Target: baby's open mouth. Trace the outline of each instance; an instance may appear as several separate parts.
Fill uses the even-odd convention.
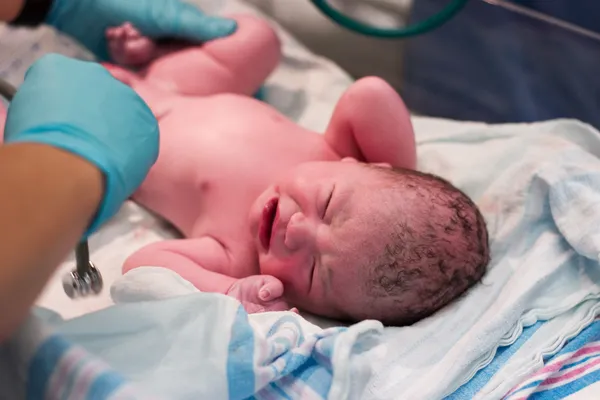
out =
[[[262,219],[260,225],[259,232],[259,236],[261,244],[265,250],[269,251],[272,236],[276,219],[278,215],[278,198],[273,198],[266,203],[263,209],[262,214]]]

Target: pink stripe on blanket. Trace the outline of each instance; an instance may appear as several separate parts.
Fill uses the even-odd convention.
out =
[[[570,371],[562,375],[555,377],[550,377],[544,381],[543,381],[542,385],[549,385],[561,382],[562,381],[570,379],[578,375],[583,375],[584,372],[593,367],[600,364],[600,358],[595,360]]]
[[[77,363],[81,361],[87,355],[81,348],[75,348],[68,351],[61,359],[51,378],[51,380],[46,394],[49,399],[58,399],[63,398],[61,394],[72,371]]]

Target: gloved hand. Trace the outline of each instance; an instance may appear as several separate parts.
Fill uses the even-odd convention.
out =
[[[181,0],[54,0],[46,22],[61,31],[73,37],[79,41],[103,61],[109,60],[109,55],[105,35],[106,28],[118,26],[126,22],[130,22],[145,36],[153,38],[173,38],[194,41],[204,41],[227,36],[234,32],[236,28],[236,22],[232,20],[203,14],[198,8]]]
[[[47,144],[74,153],[95,165],[104,173],[105,179],[104,199],[87,234],[94,232],[98,227],[117,212],[121,205],[138,187],[157,158],[159,133],[157,121],[146,103],[129,87],[113,78],[110,73],[99,64],[75,60],[54,54],[42,57],[27,70],[24,81],[9,106],[5,130],[5,143],[32,142]]]

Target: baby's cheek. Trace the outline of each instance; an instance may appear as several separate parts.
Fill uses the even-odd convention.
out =
[[[307,291],[308,281],[305,273],[302,273],[302,268],[300,268],[294,264],[289,264],[288,266],[280,271],[280,275],[279,279],[288,287],[295,292],[300,292]]]
[[[336,320],[345,320],[345,314],[339,311],[339,306],[330,298],[325,296],[319,292],[311,292],[310,294],[302,296],[296,299],[288,299],[289,302],[302,310],[318,316],[329,318]]]
[[[292,295],[298,293],[306,293],[309,287],[309,283],[307,277],[306,268],[302,268],[298,260],[289,259],[287,260],[276,260],[272,259],[261,263],[261,274],[274,276],[275,277],[282,281],[286,288],[286,294]]]

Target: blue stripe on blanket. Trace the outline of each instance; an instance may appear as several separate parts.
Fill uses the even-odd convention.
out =
[[[586,357],[576,362],[563,365],[560,369],[559,371],[570,369],[577,366],[587,363],[589,361],[594,360],[600,358],[600,354],[596,354],[588,357]]]
[[[31,361],[28,369],[27,390],[27,400],[41,399],[45,398],[45,394],[48,382],[58,363],[65,354],[70,348],[70,344],[63,339],[57,336],[50,336],[40,347]]]
[[[229,395],[229,399],[246,399],[255,393],[254,351],[254,332],[248,320],[248,316],[243,307],[239,305],[232,327],[230,342],[228,348],[227,371],[227,376]]]
[[[575,380],[560,386],[531,394],[528,398],[541,400],[544,399],[561,399],[577,392],[592,384],[596,383],[600,381],[600,369],[586,374],[584,373]],[[555,359],[565,354],[573,353],[592,342],[600,341],[600,321],[596,320],[582,331],[579,335],[569,341],[559,352],[552,356],[544,359],[544,364],[550,363]],[[588,362],[592,359],[597,358],[597,353],[576,362],[563,365],[560,369],[560,371]],[[519,389],[516,393],[520,392],[526,389],[542,384],[546,378],[535,381]]]
[[[327,398],[331,387],[332,379],[332,371],[328,368],[323,368],[324,366],[319,363],[313,358],[305,363],[302,368],[296,371],[292,374],[295,379],[302,381],[316,393],[320,395],[323,399]]]
[[[576,351],[587,344],[587,343],[600,340],[600,320],[596,320],[589,325],[584,329],[574,338],[569,340],[565,346],[557,353],[544,361],[552,361],[552,359],[560,356],[564,354],[570,353]]]
[[[553,389],[540,392],[536,392],[528,396],[528,400],[558,400],[570,396],[592,384],[600,382],[600,370],[597,370],[589,374],[582,376],[571,382]]]
[[[64,382],[54,388],[60,392],[60,398],[66,398],[70,396],[78,396],[82,399],[99,400],[109,399],[118,389],[125,385],[124,379],[117,373],[109,369],[96,359],[57,335],[52,335],[47,338],[33,357],[28,370],[27,391],[27,399],[41,399],[49,396],[50,385],[53,375],[62,372],[58,369],[62,367]],[[81,392],[77,394],[73,392],[77,390]],[[72,364],[68,365],[71,360]]]
[[[102,400],[109,399],[110,396],[116,392],[116,390],[125,384],[125,382],[121,376],[110,370],[108,370],[95,378],[94,382],[90,386],[87,396],[87,400]]]
[[[495,356],[491,363],[486,367],[478,371],[474,377],[468,382],[463,385],[453,393],[445,398],[445,400],[459,400],[469,398],[473,398],[494,376],[529,338],[542,326],[543,322],[536,322],[538,323],[524,329],[521,335],[512,345],[504,347],[498,348]]]

